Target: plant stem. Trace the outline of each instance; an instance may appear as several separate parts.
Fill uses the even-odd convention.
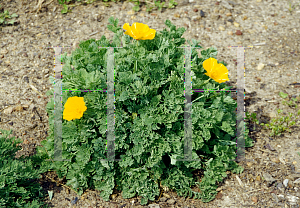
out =
[[[209,79],[205,81],[202,85],[198,86],[200,87],[208,83],[211,79],[210,77]]]
[[[134,74],[137,69],[137,59],[135,65],[133,72]],[[136,47],[140,46],[139,45],[139,41],[137,39],[136,41]]]

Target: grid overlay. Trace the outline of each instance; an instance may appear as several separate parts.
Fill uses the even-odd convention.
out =
[[[115,159],[115,154],[114,143],[115,139],[114,130],[114,85],[114,48],[124,48],[122,47],[98,47],[101,48],[108,48],[107,69],[107,90],[92,90],[88,89],[84,90],[71,89],[65,90],[62,89],[62,79],[61,74],[62,70],[61,59],[61,46],[53,47],[55,51],[55,71],[54,94],[54,160],[59,161],[72,161],[70,160],[62,159],[62,91],[85,91],[83,92],[100,91],[107,92],[107,142],[108,152],[107,150],[108,159],[102,159],[101,162],[112,161],[121,161],[121,159]],[[237,147],[237,157],[235,161],[245,160],[245,121],[244,123],[245,115],[245,107],[244,103],[245,93],[245,67],[243,67],[243,59],[245,63],[245,47],[237,46],[228,46],[231,47],[237,47],[237,103],[237,141],[236,139]],[[184,118],[184,132],[185,137],[184,144],[184,159],[176,159],[179,161],[196,161],[192,159],[192,119],[191,117],[192,103],[191,99],[192,91],[199,92],[209,91],[207,90],[194,90],[192,89],[191,68],[191,46],[185,46],[177,48],[185,48],[185,80],[190,80],[191,82],[185,81],[184,84],[185,107]],[[221,90],[224,91],[236,91],[234,90]],[[221,91],[219,90],[209,90],[210,91]],[[56,106],[55,103],[61,103]],[[192,47],[196,49],[200,47]],[[201,159],[197,159],[199,162]]]

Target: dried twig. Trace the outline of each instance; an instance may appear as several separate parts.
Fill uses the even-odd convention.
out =
[[[253,46],[259,46],[267,44],[264,42],[262,43],[253,44]]]
[[[244,187],[244,185],[239,177],[236,175],[236,178],[238,182],[240,185],[240,186]]]
[[[46,6],[53,2],[55,0],[51,0],[50,2],[43,4],[45,0],[39,0],[37,6],[29,13],[33,13],[35,10],[37,14],[41,9],[41,8]]]
[[[262,190],[263,189],[256,189],[258,190],[254,190],[247,192],[247,194],[250,193]]]
[[[30,83],[30,87],[37,93],[43,97],[44,95],[40,93],[37,89],[38,88],[36,88],[32,85]]]
[[[72,190],[76,193],[77,193],[78,196],[78,192],[71,188],[63,184],[58,181],[57,181],[50,177],[46,175],[45,176],[51,180],[51,181],[63,186],[64,187],[70,190]]]
[[[98,31],[94,31],[96,32],[91,33],[89,36],[95,35],[96,34],[100,32]]]

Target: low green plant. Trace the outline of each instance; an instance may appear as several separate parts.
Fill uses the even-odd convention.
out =
[[[62,15],[63,14],[73,11],[68,9],[70,8],[68,7],[74,7],[79,5],[82,4],[86,3],[89,4],[93,3],[96,0],[88,0],[84,1],[78,0],[76,1],[80,2],[79,4],[75,5],[67,5],[66,3],[72,2],[76,0],[58,0],[58,3],[61,4],[62,4],[63,8],[61,11]]]
[[[146,11],[148,12],[152,10],[152,9],[156,7],[155,6],[159,8],[158,10],[161,11],[163,7],[164,8],[174,8],[178,3],[173,0],[170,0],[168,6],[165,6],[165,4],[166,2],[157,1],[155,0],[152,2],[149,0],[150,1],[146,1],[146,6]],[[134,2],[135,6],[133,8],[134,11],[139,11],[140,9],[140,3],[142,2],[140,0],[129,0],[129,2]],[[145,2],[145,1],[142,1],[143,2]]]
[[[19,159],[15,158],[15,153],[22,148],[16,144],[22,143],[20,139],[16,140],[15,137],[8,138],[12,131],[0,130],[2,134],[0,136],[0,203],[0,207],[12,208],[19,207],[32,208],[43,207],[45,208],[49,206],[42,201],[45,196],[41,186],[32,180],[40,178],[40,173],[47,172],[48,168],[40,168],[39,164],[43,159],[36,156],[25,157],[22,155]]]
[[[16,19],[12,19],[13,18],[18,17],[18,15],[14,13],[10,15],[9,14],[8,10],[6,10],[2,13],[0,13],[0,25],[3,24],[3,25],[8,24],[14,24],[15,20]],[[11,19],[13,20],[7,21],[7,20],[7,19]]]
[[[68,57],[66,52],[62,57],[63,69],[63,78],[62,83],[63,89],[105,89],[107,85],[107,47],[124,47],[114,49],[115,73],[115,155],[119,162],[111,161],[99,161],[106,158],[107,124],[107,94],[99,92],[67,91],[62,93],[62,104],[64,105],[70,97],[83,97],[87,108],[80,119],[70,120],[63,120],[62,125],[63,132],[62,139],[62,158],[71,161],[53,161],[54,151],[54,101],[53,96],[46,108],[49,115],[49,125],[50,129],[48,138],[41,142],[42,147],[37,147],[37,155],[46,157],[52,161],[45,161],[40,165],[55,170],[59,178],[66,176],[68,186],[72,187],[80,195],[88,188],[100,190],[100,196],[107,202],[115,187],[122,192],[122,198],[131,198],[137,195],[142,197],[141,204],[145,205],[150,200],[154,201],[161,193],[161,185],[176,191],[179,196],[194,197],[208,203],[216,197],[217,182],[221,182],[229,170],[235,173],[241,173],[244,169],[235,162],[237,149],[235,140],[236,122],[236,101],[231,98],[230,92],[222,91],[218,92],[208,91],[193,94],[192,98],[193,104],[192,123],[193,127],[192,159],[197,161],[179,161],[184,158],[184,75],[185,71],[184,60],[184,48],[180,48],[186,41],[182,36],[185,31],[184,27],[178,29],[167,19],[165,23],[169,30],[165,29],[156,33],[154,39],[137,41],[122,32],[122,28],[118,26],[118,20],[111,17],[109,21],[108,29],[115,33],[113,40],[109,40],[103,35],[100,40],[92,39],[80,42],[79,47]],[[202,64],[205,60],[218,55],[215,48],[202,49],[200,58],[196,50],[192,48],[192,64],[191,68],[195,78],[192,83],[193,89],[231,89],[224,83],[217,83],[206,75]],[[197,182],[191,172],[197,169],[205,170],[201,182]],[[249,131],[246,127],[246,147],[254,146],[248,135]],[[196,40],[188,41],[190,46],[202,48]],[[191,190],[196,184],[201,192]],[[53,89],[48,91],[47,95],[53,95]]]
[[[246,120],[249,120],[255,123],[255,124],[259,124],[259,120],[256,118],[257,114],[255,113],[251,113],[251,116],[248,111],[247,113],[246,111]],[[254,125],[254,130],[256,130],[256,128]]]
[[[174,8],[178,3],[173,0],[169,0],[168,5],[169,6],[165,6],[165,3],[167,2],[156,1],[158,0],[153,0],[153,2],[151,2],[152,0],[141,1],[139,0],[129,0],[129,2],[134,2],[135,6],[134,5],[133,10],[138,12],[140,9],[140,4],[145,2],[146,4],[146,11],[148,12],[152,11],[152,9],[158,8],[161,12],[162,8]],[[63,10],[62,8],[61,13],[67,13],[72,11],[68,9],[70,8],[68,7],[73,7],[77,5],[72,5],[68,4],[69,3],[75,1],[75,0],[58,0],[58,3],[63,5]],[[97,0],[87,0],[83,1],[81,0],[77,0],[77,1],[81,3],[77,4],[78,5],[83,4],[90,4],[96,1]],[[107,2],[111,0],[102,0],[104,5],[106,6],[110,6],[109,5]],[[113,0],[111,1],[116,2],[120,1],[122,0]]]
[[[295,113],[290,113],[286,116],[283,115],[285,115],[281,109],[278,109],[277,112],[278,116],[276,118],[272,119],[270,123],[269,124],[261,123],[260,124],[260,125],[265,127],[264,129],[268,128],[269,130],[270,128],[271,132],[269,136],[279,136],[284,132],[286,131],[291,132],[290,127],[296,125],[296,121],[299,121],[300,109],[297,111],[298,105],[294,102],[297,102],[297,98],[291,98],[291,99],[290,103],[285,100],[281,101],[283,105],[286,105],[292,108],[295,108]],[[252,113],[251,116],[247,111],[246,113],[246,119],[250,120],[255,123],[258,124],[260,123],[256,117],[256,113]],[[279,96],[283,98],[284,99],[288,97],[288,94],[281,92],[279,92]]]
[[[289,9],[288,9],[290,13],[297,7],[295,6],[299,6],[300,5],[300,1],[298,5],[291,6],[291,2],[289,2]]]

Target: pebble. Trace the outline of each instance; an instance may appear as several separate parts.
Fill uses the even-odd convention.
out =
[[[244,20],[248,19],[248,17],[246,16],[244,16],[243,19]]]
[[[227,13],[226,16],[232,16],[232,13]]]
[[[284,200],[284,195],[280,194],[278,195],[277,195],[279,200],[281,201]]]
[[[286,187],[287,187],[289,180],[290,179],[286,179],[283,181],[283,185]]]
[[[222,26],[219,26],[219,30],[224,31],[226,29]]]
[[[232,1],[228,1],[228,3],[234,6],[237,4],[238,3],[236,3]]]
[[[115,199],[117,196],[117,194],[112,194],[111,197],[113,199]]]
[[[192,21],[196,21],[201,19],[201,16],[194,16],[190,19],[192,19]]]
[[[260,1],[262,0],[257,0],[258,3],[262,2]]]
[[[268,149],[272,151],[276,151],[275,150],[269,143],[264,146],[267,150]]]
[[[271,158],[271,161],[275,163],[279,163],[281,161],[277,158]]]
[[[8,50],[4,49],[5,50],[1,50],[1,54],[7,54],[8,52]]]
[[[283,186],[283,184],[282,183],[278,183],[276,187],[278,188],[282,188]]]
[[[279,200],[276,194],[272,193],[271,194],[276,202],[277,202],[278,204]]]
[[[236,35],[242,35],[242,32],[239,30],[237,30],[236,33]]]
[[[271,118],[275,118],[277,116],[275,112],[271,112],[267,115]]]
[[[289,204],[294,205],[296,205],[299,198],[298,197],[287,194],[286,198],[288,199],[289,203]]]
[[[165,197],[161,197],[159,200],[159,201],[164,202],[168,201],[167,200],[167,198]]]
[[[220,15],[212,15],[211,18],[213,20],[218,20]]]
[[[268,182],[268,185],[270,185],[277,180],[275,179],[268,173],[264,172],[263,175],[264,179]]]
[[[200,15],[201,17],[205,17],[205,11],[204,13],[201,9],[200,11]]]
[[[19,105],[15,107],[15,110],[18,111],[22,111],[23,109],[24,108],[20,105]]]
[[[174,16],[175,17],[180,18],[180,14],[175,13]]]
[[[222,6],[227,9],[230,10],[234,8],[228,3],[228,2],[223,0],[222,2]]]
[[[218,192],[217,196],[216,194],[216,199],[221,199],[223,196],[224,195],[220,192]]]
[[[134,10],[131,10],[127,12],[128,15],[132,15],[136,13],[135,12]]]
[[[198,9],[196,8],[193,9],[194,12],[198,12]]]
[[[296,179],[293,183],[297,184],[300,183],[300,178]]]
[[[257,203],[258,199],[256,198],[258,197],[252,196],[251,199],[254,203]]]
[[[167,203],[173,205],[171,204],[175,204],[175,200],[173,199],[169,199],[167,202]]]
[[[7,108],[2,112],[6,114],[11,114],[13,110],[13,107],[8,107],[10,108]]]
[[[225,23],[228,25],[226,26],[231,26],[233,24],[230,22]]]
[[[233,23],[235,27],[239,27],[239,23],[235,22]]]
[[[232,31],[228,31],[227,35],[228,34],[229,35],[233,35],[233,32]]]
[[[75,197],[75,199],[71,201],[72,206],[73,205],[77,203],[78,199],[78,197]]]
[[[149,204],[149,206],[148,204],[149,208],[159,208],[161,207],[157,204]]]
[[[229,22],[233,23],[233,20],[232,19],[228,19],[228,23]]]
[[[259,63],[257,67],[258,72],[259,71],[263,69],[265,65],[263,63]]]

